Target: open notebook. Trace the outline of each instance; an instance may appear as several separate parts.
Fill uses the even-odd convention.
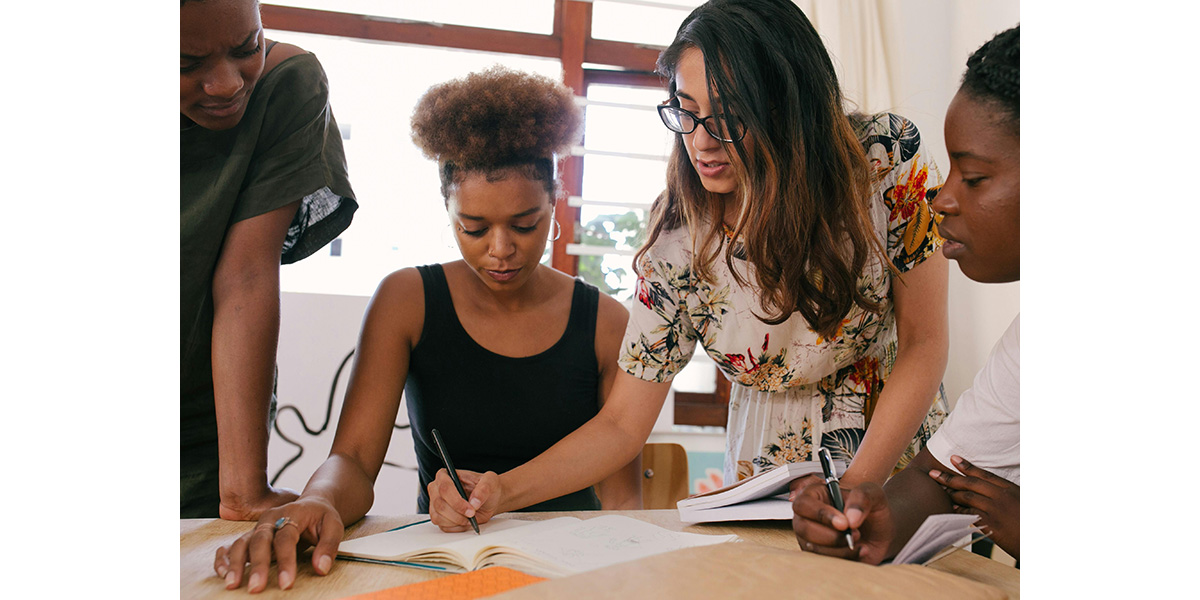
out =
[[[677,503],[680,520],[687,523],[752,520],[790,520],[793,514],[791,504],[787,499],[790,483],[794,480],[809,474],[821,474],[822,470],[819,461],[807,461],[786,464],[757,474],[717,490],[685,498]],[[844,471],[845,461],[833,460],[833,467],[839,477]]]
[[[979,531],[973,524],[979,519],[978,515],[949,513],[930,515],[893,559],[891,564],[927,564],[942,557],[950,550],[970,542],[971,535]]]
[[[492,566],[503,566],[541,577],[555,577],[569,575],[682,548],[715,544],[738,540],[736,535],[706,535],[671,531],[643,521],[618,515],[606,515],[584,520],[573,517],[563,517],[540,521],[530,521],[498,518],[480,525],[481,532],[445,533],[427,521],[382,533],[343,542],[338,549],[340,558],[454,572],[465,572]]]

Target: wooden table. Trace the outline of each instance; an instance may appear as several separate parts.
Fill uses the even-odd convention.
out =
[[[1019,598],[1020,571],[965,551],[958,551],[926,567],[903,565],[872,567],[800,551],[787,521],[685,525],[679,521],[676,510],[618,511],[672,530],[711,534],[736,533],[744,542],[682,550],[517,589],[496,598],[572,598],[693,598],[770,598],[805,597],[858,599],[875,596],[937,598]],[[298,600],[311,598],[334,599],[446,576],[437,572],[337,560],[331,573],[323,578],[313,571],[308,552],[301,556],[297,578],[291,590],[282,591],[277,588],[276,570],[272,567],[268,587],[256,597]],[[246,598],[245,587],[227,592],[212,567],[216,549],[252,529],[254,523],[201,519],[180,520],[180,598]],[[390,517],[368,517],[347,529],[347,539],[377,533],[427,517],[413,515]],[[570,515],[586,519],[601,512],[571,513],[510,513],[504,517],[534,520]]]

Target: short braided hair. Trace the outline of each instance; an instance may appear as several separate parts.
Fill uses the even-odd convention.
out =
[[[976,99],[994,102],[1011,116],[1012,123],[1019,135],[1020,109],[1020,24],[1000,33],[984,44],[969,58],[960,88]]]

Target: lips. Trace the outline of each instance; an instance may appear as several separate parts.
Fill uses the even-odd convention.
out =
[[[948,234],[943,229],[938,231],[944,240],[942,248],[943,255],[949,259],[956,259],[963,255],[966,249],[965,245]]]
[[[697,170],[702,176],[709,177],[715,177],[726,171],[730,165],[728,162],[718,161],[710,161],[696,160],[696,166]]]
[[[510,281],[517,276],[521,269],[510,269],[508,270],[485,270],[486,273],[497,282],[505,282]]]
[[[201,110],[214,117],[221,118],[230,116],[237,113],[242,104],[243,96],[227,102],[212,104],[203,104],[197,105]]]

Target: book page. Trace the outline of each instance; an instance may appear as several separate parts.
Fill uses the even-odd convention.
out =
[[[378,560],[424,562],[431,558],[440,563],[458,564],[459,570],[469,570],[478,547],[476,542],[484,538],[495,536],[509,530],[535,524],[530,521],[498,518],[481,524],[479,536],[472,530],[456,533],[442,532],[436,525],[426,521],[385,532],[342,542],[338,550],[339,555]],[[461,551],[456,544],[466,547]]]
[[[822,474],[822,468],[817,460],[785,464],[763,472],[720,489],[683,499],[676,504],[678,508],[690,507],[695,508],[723,506],[789,492],[789,482],[809,474]],[[843,474],[845,467],[844,461],[835,460],[832,465],[836,474]]]
[[[947,513],[931,515],[926,519],[892,561],[893,564],[920,564],[931,558],[941,550],[971,535],[974,530],[973,523],[979,519],[979,515]]]
[[[687,523],[758,520],[791,520],[793,516],[792,503],[788,500],[787,493],[781,495],[758,499],[726,506],[720,506],[708,508],[684,507],[679,507],[679,517],[682,522]]]
[[[710,535],[676,532],[632,518],[616,515],[605,515],[561,527],[533,532],[515,537],[507,544],[535,563],[554,566],[546,571],[526,571],[545,576],[555,576],[581,572],[683,548],[715,544],[737,540],[737,535]],[[525,561],[519,558],[511,565],[509,557],[493,556],[495,563],[522,570]]]

